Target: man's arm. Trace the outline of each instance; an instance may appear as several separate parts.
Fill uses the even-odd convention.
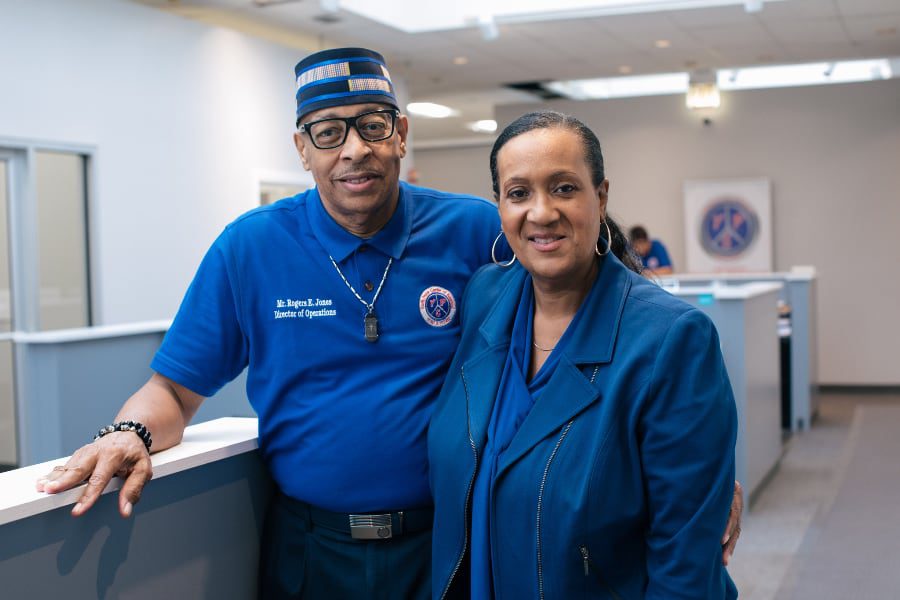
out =
[[[77,450],[64,466],[59,466],[36,482],[37,491],[57,493],[74,487],[87,480],[88,484],[72,511],[72,516],[80,516],[90,509],[113,476],[119,476],[125,479],[119,495],[119,512],[124,517],[130,516],[134,504],[139,500],[143,488],[153,475],[149,453],[139,435],[132,432],[113,432]],[[130,397],[116,416],[115,421],[133,420],[144,424],[153,436],[153,451],[164,450],[180,443],[184,429],[205,398],[161,375],[155,374],[137,392]]]
[[[736,480],[734,484],[734,493],[725,532],[723,535],[721,542],[723,550],[722,555],[723,565],[728,566],[738,541],[741,531],[741,520],[743,509],[743,490],[741,484]]]

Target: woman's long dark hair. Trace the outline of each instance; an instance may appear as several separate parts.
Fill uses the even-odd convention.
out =
[[[562,128],[574,132],[582,140],[585,160],[592,173],[592,184],[598,187],[605,179],[604,161],[600,144],[595,134],[583,123],[575,117],[554,111],[544,110],[525,114],[514,121],[503,130],[494,143],[490,156],[490,168],[494,195],[499,199],[499,187],[497,161],[497,156],[501,148],[512,139],[522,134],[539,129]],[[607,241],[601,228],[599,243],[610,246],[612,252],[630,270],[640,273],[643,268],[642,262],[633,250],[619,227],[607,212],[606,220],[612,239]]]

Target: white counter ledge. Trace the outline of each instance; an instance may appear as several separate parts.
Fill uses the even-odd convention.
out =
[[[690,282],[695,281],[719,281],[733,283],[738,283],[744,281],[810,281],[817,278],[817,272],[814,266],[793,266],[789,271],[769,272],[709,273],[674,273],[659,276],[659,280],[664,284],[670,281]]]
[[[782,289],[783,284],[779,282],[750,282],[734,285],[680,285],[673,287],[662,287],[676,296],[693,296],[708,295],[717,300],[744,300]]]
[[[152,455],[153,480],[258,449],[257,419],[228,417],[189,426],[185,431],[182,443],[174,447]],[[4,524],[75,503],[80,496],[84,485],[58,494],[46,494],[35,490],[35,480],[51,471],[54,466],[65,464],[68,456],[0,474],[0,526]],[[114,478],[102,493],[105,494],[119,490],[123,481],[118,478]]]
[[[17,331],[0,334],[0,340],[9,340],[16,343],[29,344],[51,344],[139,335],[149,333],[165,333],[171,325],[172,320],[157,320],[140,322],[54,330],[35,332],[29,332]]]

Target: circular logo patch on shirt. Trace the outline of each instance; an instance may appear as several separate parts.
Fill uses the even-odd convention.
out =
[[[434,327],[442,327],[448,325],[452,320],[456,311],[456,304],[453,294],[447,289],[437,286],[432,286],[424,290],[420,296],[419,305],[421,315],[425,322]]]

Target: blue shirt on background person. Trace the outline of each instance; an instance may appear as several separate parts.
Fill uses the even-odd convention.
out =
[[[650,238],[645,228],[641,226],[633,226],[629,232],[629,240],[635,251],[641,259],[644,267],[650,274],[657,275],[671,274],[675,270],[667,250],[663,243],[659,240]]]
[[[659,240],[653,239],[648,253],[641,257],[645,267],[657,272],[664,268],[672,269],[673,265],[666,248]]]

